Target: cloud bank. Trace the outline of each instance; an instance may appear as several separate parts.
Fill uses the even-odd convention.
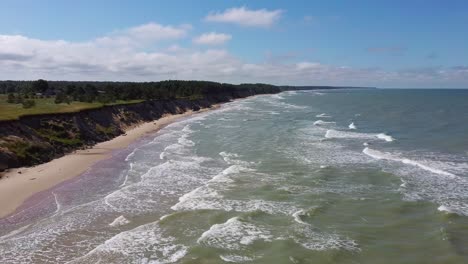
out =
[[[92,40],[81,42],[73,42],[62,40],[42,40],[20,35],[0,35],[0,79],[36,79],[43,78],[51,80],[101,80],[124,81],[154,81],[170,79],[208,80],[233,83],[250,82],[262,82],[276,84],[305,85],[334,85],[408,87],[426,87],[428,83],[436,87],[468,86],[468,67],[463,65],[452,67],[435,67],[389,71],[378,68],[354,68],[343,66],[329,65],[313,61],[296,61],[294,56],[287,60],[267,59],[254,63],[242,59],[223,48],[206,48],[202,45],[196,45],[192,47],[181,47],[178,42],[190,37],[191,25],[163,25],[155,23],[149,23],[140,26],[119,30]],[[211,32],[195,37],[192,41],[198,44],[222,44],[230,39],[231,35]]]

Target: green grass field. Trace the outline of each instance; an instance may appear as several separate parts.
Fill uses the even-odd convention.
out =
[[[117,101],[113,103],[105,104],[97,102],[90,103],[82,102],[73,102],[69,105],[65,103],[57,104],[54,103],[54,98],[35,99],[36,105],[33,107],[27,109],[23,108],[22,104],[13,104],[7,103],[7,95],[0,95],[0,120],[12,120],[17,119],[21,116],[28,115],[47,114],[56,113],[62,113],[77,112],[81,110],[88,109],[99,108],[108,105],[130,104],[135,103],[141,102],[144,100],[121,101]]]

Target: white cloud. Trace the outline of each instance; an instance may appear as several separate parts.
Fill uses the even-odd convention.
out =
[[[280,18],[283,11],[281,10],[270,10],[264,9],[254,10],[250,10],[245,7],[241,7],[237,8],[232,8],[228,9],[223,12],[219,12],[211,13],[205,17],[205,20],[211,22],[220,22],[231,23],[240,25],[244,26],[261,27],[268,27],[274,24]]]
[[[98,38],[93,42],[105,46],[123,46],[136,45],[136,46],[147,45],[159,41],[178,39],[185,37],[188,33],[192,26],[188,24],[178,25],[180,26],[163,25],[151,22],[149,23],[126,29],[122,30],[118,30],[106,36]]]
[[[205,33],[193,39],[193,42],[197,44],[210,45],[218,45],[223,44],[231,39],[232,37],[231,35],[222,33],[211,32],[209,33]]]
[[[318,68],[322,66],[318,63],[304,62],[299,62],[301,63],[297,63],[296,66],[298,70],[307,70],[315,68]]]
[[[174,27],[160,26],[151,28],[139,27],[118,31],[104,37],[84,42],[72,42],[61,40],[41,40],[19,35],[0,35],[0,79],[19,79],[80,80],[143,81],[155,81],[167,79],[181,79],[206,80],[235,83],[248,82],[262,82],[276,84],[305,85],[335,85],[409,87],[426,87],[430,86],[449,87],[468,86],[468,66],[408,69],[397,71],[388,71],[376,68],[366,69],[329,65],[307,60],[295,62],[295,57],[285,60],[266,60],[254,63],[240,59],[225,49],[196,50],[196,47],[185,48],[171,42],[158,49],[154,46],[161,44],[157,41],[178,39],[187,36],[189,28],[182,26]],[[153,37],[135,37],[143,32],[154,32]]]

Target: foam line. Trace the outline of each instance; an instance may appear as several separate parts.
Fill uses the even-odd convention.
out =
[[[375,150],[366,147],[362,152],[367,155],[375,159],[380,160],[388,160],[393,161],[400,162],[404,164],[415,166],[427,171],[437,174],[452,177],[457,177],[454,174],[435,168],[429,166],[421,163],[417,161],[405,158],[401,158],[396,156],[389,153],[382,152]]]

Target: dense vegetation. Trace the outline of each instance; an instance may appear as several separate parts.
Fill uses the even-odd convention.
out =
[[[199,99],[214,94],[226,94],[240,92],[251,92],[256,94],[278,92],[279,88],[273,85],[261,84],[243,84],[237,85],[204,81],[180,81],[172,80],[156,82],[85,82],[59,81],[52,81],[38,80],[36,81],[0,81],[0,94],[6,94],[24,99],[55,96],[57,103],[66,103],[74,101],[87,102],[92,102],[97,101],[102,103],[113,102],[119,100],[125,101],[132,100],[166,100],[184,98],[194,98]]]
[[[24,115],[44,114],[70,112],[74,112],[86,109],[98,108],[105,105],[126,104],[149,100],[200,99],[220,95],[230,96],[234,98],[241,94],[258,94],[279,92],[279,87],[265,84],[244,84],[236,85],[204,81],[178,81],[144,82],[83,82],[38,80],[36,81],[0,81],[0,120],[7,120],[16,119]]]

